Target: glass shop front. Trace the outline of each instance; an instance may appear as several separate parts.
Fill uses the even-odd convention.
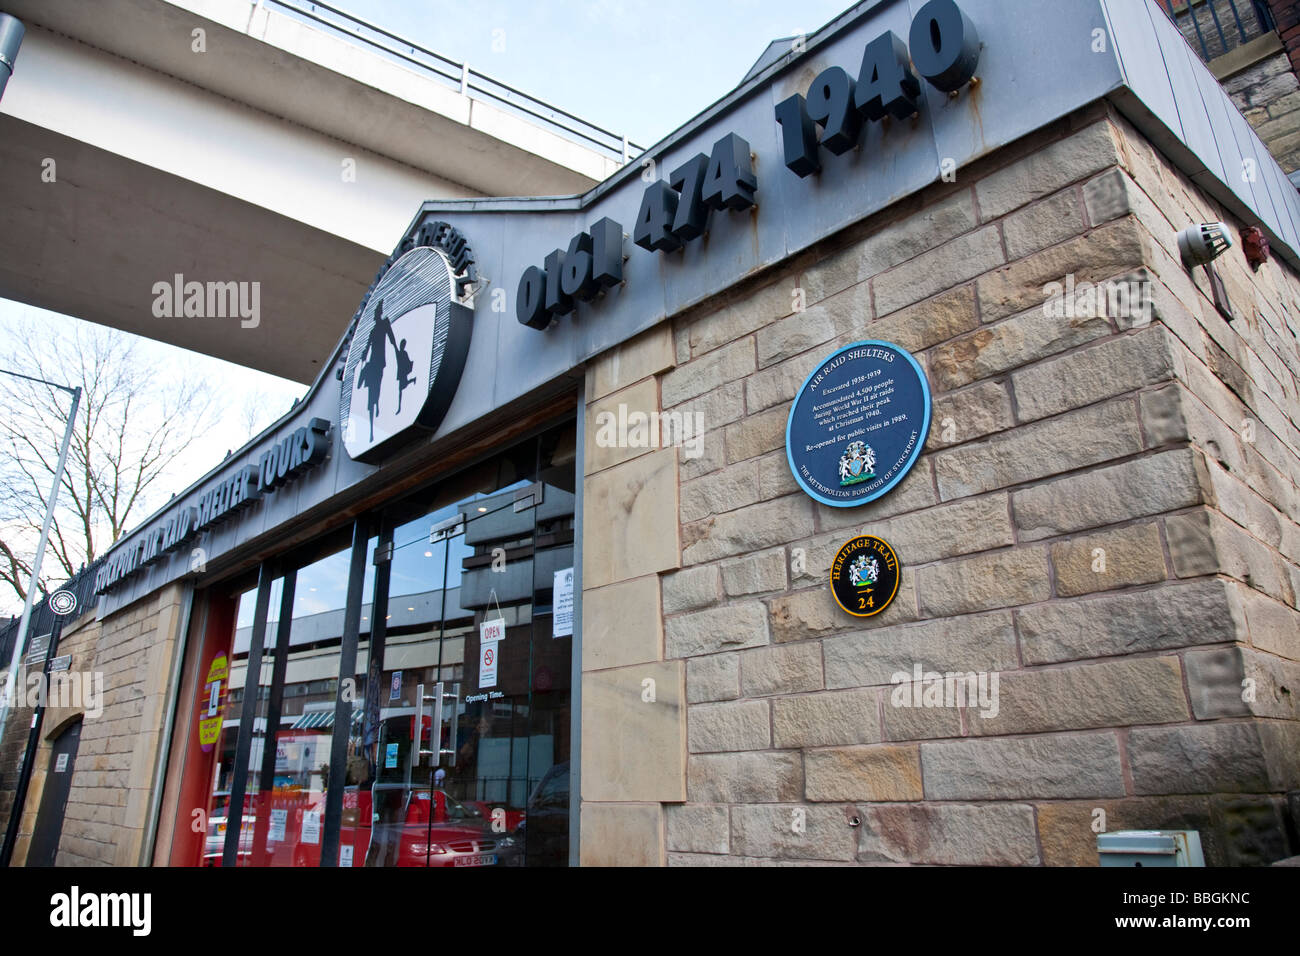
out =
[[[186,667],[192,675],[182,690],[172,760],[181,760],[170,863],[181,866],[289,866],[454,867],[567,865],[569,856],[571,701],[575,512],[575,424],[571,419],[389,503],[196,595]]]

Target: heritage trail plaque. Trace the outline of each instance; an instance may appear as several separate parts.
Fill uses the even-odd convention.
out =
[[[899,561],[891,546],[882,539],[868,535],[862,535],[849,541],[839,550],[831,564],[830,581],[833,596],[842,609],[855,616],[868,617],[883,611],[897,595],[901,573]]]

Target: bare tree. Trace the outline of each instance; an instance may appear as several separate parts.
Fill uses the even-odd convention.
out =
[[[41,594],[104,552],[122,535],[131,521],[144,518],[160,503],[173,464],[210,424],[214,408],[211,387],[176,362],[162,369],[141,359],[133,336],[81,322],[71,333],[53,333],[30,321],[24,322],[0,360],[7,369],[71,386],[81,385],[83,392],[39,585]],[[8,587],[23,602],[71,400],[64,392],[8,376],[0,376],[0,510],[0,588]]]

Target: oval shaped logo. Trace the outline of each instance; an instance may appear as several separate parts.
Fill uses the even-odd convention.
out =
[[[854,616],[867,617],[880,613],[892,602],[897,592],[901,576],[901,568],[893,548],[882,539],[869,535],[863,535],[846,542],[837,553],[831,565],[830,582],[833,596],[842,609]]]
[[[403,255],[387,270],[370,295],[354,330],[345,364],[340,399],[340,428],[346,450],[351,458],[368,462],[411,437],[411,430],[436,431],[452,401],[465,365],[472,329],[472,311],[455,300],[456,280],[451,262],[440,248],[419,247]]]

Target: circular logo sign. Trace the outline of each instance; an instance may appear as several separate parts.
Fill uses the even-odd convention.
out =
[[[830,584],[835,600],[843,610],[854,616],[869,617],[882,611],[892,602],[897,592],[902,571],[892,547],[878,537],[863,535],[848,541],[836,554],[830,569]]]
[[[75,594],[71,590],[62,589],[51,594],[48,600],[49,606],[58,616],[65,616],[75,610],[78,602]]]
[[[824,504],[842,508],[864,504],[884,495],[900,482],[921,454],[929,430],[931,411],[930,391],[924,373],[913,357],[899,346],[883,341],[861,341],[836,351],[808,376],[792,404],[786,432],[787,459],[794,477],[807,494]]]
[[[455,395],[468,351],[472,326],[472,311],[455,300],[456,280],[451,262],[440,248],[418,247],[400,257],[384,274],[365,303],[349,345],[340,399],[340,422],[345,448],[351,458],[368,462],[409,437],[410,429],[436,430]]]

